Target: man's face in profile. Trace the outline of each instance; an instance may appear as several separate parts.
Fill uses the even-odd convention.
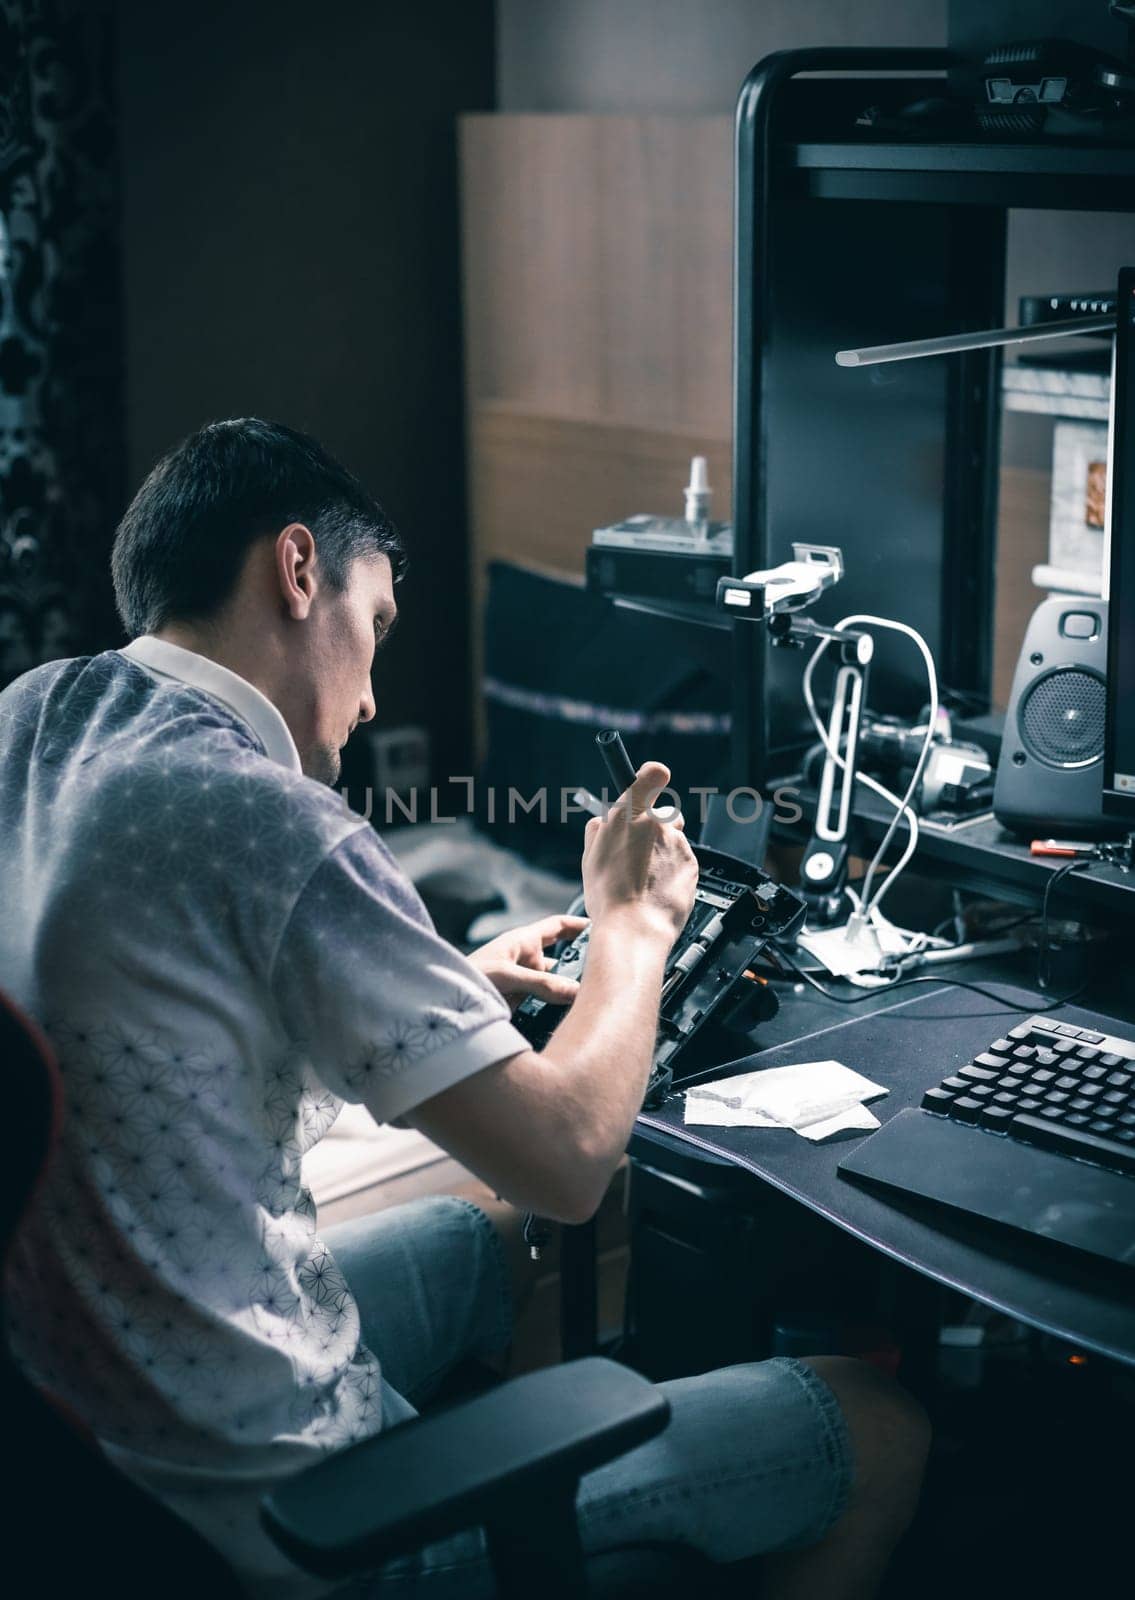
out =
[[[396,615],[391,564],[386,554],[356,558],[348,570],[346,587],[338,594],[324,584],[317,597],[309,621],[315,627],[307,642],[309,649],[310,694],[297,742],[304,774],[330,785],[337,782],[341,769],[341,751],[357,724],[374,718],[375,705],[371,676],[376,648],[393,625]]]

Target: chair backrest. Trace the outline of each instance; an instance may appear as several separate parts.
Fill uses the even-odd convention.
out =
[[[11,1355],[6,1338],[0,1337],[0,1411],[9,1458],[2,1516],[10,1562],[18,1549],[34,1570],[39,1593],[78,1593],[94,1585],[111,1584],[122,1600],[148,1600],[157,1593],[165,1600],[235,1599],[243,1592],[227,1565],[192,1529],[113,1467],[77,1418],[30,1382]],[[62,1077],[54,1053],[42,1030],[0,990],[0,1080],[5,1092],[7,1137],[0,1168],[0,1330],[4,1328],[9,1298],[18,1295],[19,1285],[8,1264],[14,1238],[43,1178],[62,1127],[64,1104]],[[0,1564],[0,1587],[11,1576]]]

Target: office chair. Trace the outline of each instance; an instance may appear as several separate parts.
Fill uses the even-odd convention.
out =
[[[208,1593],[212,1600],[238,1600],[242,1590],[223,1560],[183,1522],[121,1474],[102,1454],[93,1436],[67,1408],[31,1383],[12,1359],[6,1338],[0,1338],[0,1408],[6,1444],[5,1549],[11,1563],[19,1551],[43,1594],[85,1593],[93,1573],[109,1575],[129,1600],[154,1594],[156,1572],[162,1575],[161,1590],[173,1600],[191,1600]],[[6,1327],[9,1301],[19,1289],[8,1264],[20,1219],[31,1202],[62,1126],[63,1094],[59,1070],[47,1040],[35,1024],[0,991],[0,1070],[8,1104],[5,1147],[0,1167],[0,1324]]]
[[[718,1568],[678,1545],[619,1550],[584,1564],[573,1505],[580,1476],[662,1431],[668,1418],[668,1403],[646,1380],[608,1360],[590,1358],[527,1375],[332,1455],[282,1483],[264,1501],[263,1522],[282,1549],[304,1569],[331,1578],[346,1578],[468,1527],[485,1526],[499,1599],[581,1600],[585,1595],[660,1600],[698,1590],[703,1599],[733,1593],[743,1570]],[[151,1600],[159,1574],[163,1600],[238,1600],[245,1590],[227,1564],[194,1530],[112,1466],[80,1420],[28,1380],[0,1339],[0,1409],[11,1454],[4,1510],[10,1560],[19,1549],[36,1570],[41,1593],[81,1592],[94,1574],[111,1575],[121,1600]],[[51,1046],[36,1024],[0,991],[0,1068],[7,1093],[9,1139],[0,1171],[0,1322],[17,1287],[7,1268],[14,1236],[51,1156],[63,1120],[63,1083]]]

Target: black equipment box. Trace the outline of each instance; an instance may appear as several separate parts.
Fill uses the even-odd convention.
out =
[[[775,1013],[779,1005],[772,990],[748,971],[768,943],[793,937],[804,921],[806,906],[798,894],[776,882],[759,867],[704,846],[693,846],[700,870],[695,902],[686,924],[669,955],[663,983],[653,1069],[645,1103],[654,1104],[688,1073],[708,1066],[704,1051],[690,1052],[690,1045],[709,1025],[739,1036]],[[562,1014],[560,1009],[529,995],[514,1013],[514,1023],[536,1047],[546,1043]],[[578,978],[586,961],[590,930],[586,929],[559,955],[555,972]],[[745,1049],[743,1039],[736,1038],[736,1051]]]

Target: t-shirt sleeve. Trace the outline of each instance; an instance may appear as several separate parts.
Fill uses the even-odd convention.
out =
[[[333,1095],[366,1106],[377,1121],[390,1121],[477,1071],[529,1048],[528,1041],[513,1027],[506,1002],[478,969],[438,935],[418,894],[373,829],[363,826],[332,850],[312,874],[296,900],[279,942],[271,974],[272,993],[289,1036],[308,1053],[314,1070]]]

